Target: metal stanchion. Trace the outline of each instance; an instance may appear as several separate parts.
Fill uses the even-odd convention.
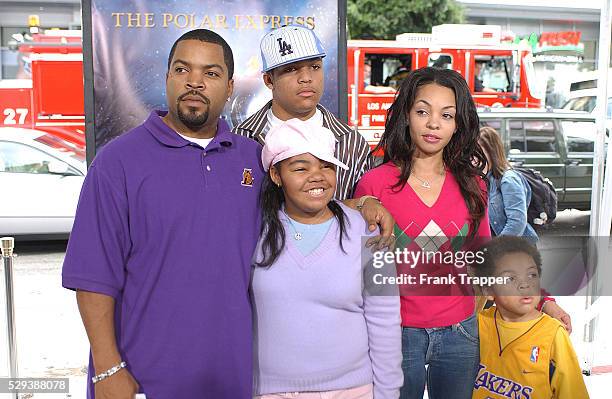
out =
[[[7,332],[8,342],[9,364],[9,378],[18,378],[17,355],[16,330],[15,325],[15,315],[13,299],[14,299],[13,288],[13,263],[14,237],[1,237],[1,250],[5,276],[6,307],[7,319]],[[19,394],[15,393],[10,396],[17,399]]]

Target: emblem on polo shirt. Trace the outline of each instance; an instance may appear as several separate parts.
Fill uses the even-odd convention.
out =
[[[279,52],[281,56],[285,56],[293,53],[291,45],[289,44],[281,38],[278,38],[277,41],[279,45]]]
[[[253,187],[254,178],[253,177],[252,169],[244,168],[243,173],[241,185],[247,187]]]

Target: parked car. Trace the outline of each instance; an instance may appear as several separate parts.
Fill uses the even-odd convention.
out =
[[[532,168],[539,171],[553,182],[557,192],[559,209],[575,208],[580,209],[590,209],[592,180],[594,141],[596,134],[595,118],[586,112],[542,109],[492,108],[482,108],[479,112],[481,126],[489,126],[497,130],[501,135],[509,161],[514,165]]]
[[[599,111],[599,107],[596,106],[597,98],[596,88],[589,90],[582,90],[580,95],[571,98],[561,107],[566,110],[581,111],[590,112],[594,118]],[[607,99],[606,119],[605,123],[606,129],[606,134],[609,135],[612,130],[612,96]]]
[[[571,84],[568,99],[562,108],[566,110],[583,111],[591,113],[595,116],[601,108],[601,105],[597,104],[597,94],[598,96],[597,84],[599,75],[598,71],[589,71],[578,74]],[[608,137],[612,128],[612,78],[608,82],[608,90],[609,96],[606,102],[606,119],[605,123]],[[609,71],[609,77],[612,72],[612,67]]]
[[[13,128],[4,127],[0,129],[0,206],[0,236],[12,236],[36,239],[62,238],[67,236],[71,230],[81,187],[86,173],[85,153],[83,149],[48,133],[29,129]]]

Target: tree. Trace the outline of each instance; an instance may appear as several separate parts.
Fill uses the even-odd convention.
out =
[[[445,23],[463,23],[463,7],[459,5],[453,0],[348,0],[348,34],[351,39],[394,39],[397,34],[408,32],[430,33],[433,26]]]

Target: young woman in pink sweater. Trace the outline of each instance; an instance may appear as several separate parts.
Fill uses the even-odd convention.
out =
[[[425,252],[452,253],[456,260],[444,265],[423,261],[398,264],[398,274],[413,274],[417,279],[401,287],[402,342],[404,382],[400,398],[421,399],[427,384],[429,399],[467,399],[471,397],[479,362],[478,325],[474,313],[475,304],[474,297],[461,291],[461,287],[445,284],[443,280],[420,278],[465,273],[465,263],[456,255],[477,251],[479,241],[490,236],[487,212],[486,186],[483,171],[485,157],[477,143],[479,134],[479,119],[465,79],[455,71],[435,68],[422,68],[411,73],[402,83],[396,98],[389,111],[385,131],[378,147],[384,151],[384,163],[365,174],[359,183],[355,195],[372,195],[378,198],[395,219],[398,250],[406,249],[412,253]]]

